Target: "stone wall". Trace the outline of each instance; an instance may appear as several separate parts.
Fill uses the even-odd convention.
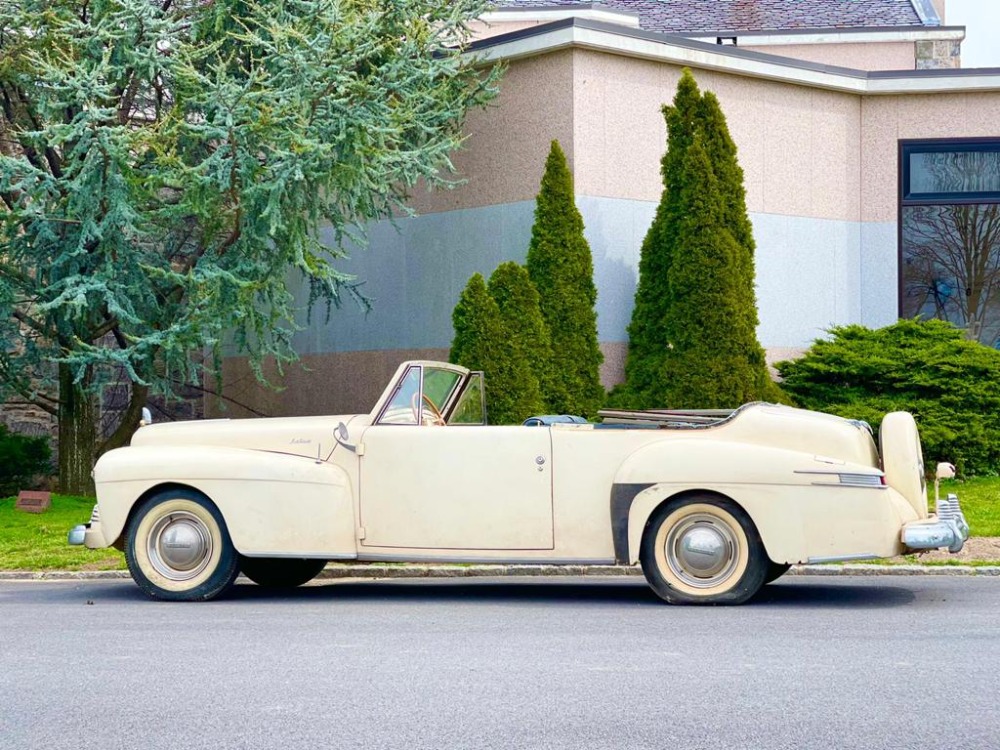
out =
[[[43,410],[32,404],[18,400],[13,400],[0,405],[0,423],[4,424],[14,433],[30,436],[48,436],[54,438],[57,430],[57,423],[55,418]]]
[[[925,69],[961,68],[961,41],[916,41],[916,69]]]

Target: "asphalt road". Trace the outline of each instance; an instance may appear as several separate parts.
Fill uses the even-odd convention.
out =
[[[809,578],[779,580],[746,607],[684,608],[661,605],[638,579],[486,579],[360,582],[334,580],[279,596],[242,584],[228,600],[201,604],[152,603],[129,581],[0,583],[0,748],[18,749],[337,748],[685,748],[998,748],[1000,740],[1000,578]]]

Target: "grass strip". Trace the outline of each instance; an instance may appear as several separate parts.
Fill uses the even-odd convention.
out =
[[[66,496],[53,494],[51,507],[39,515],[14,509],[16,498],[0,499],[0,570],[21,570],[30,571],[53,570],[114,570],[125,569],[124,554],[113,548],[92,550],[79,546],[70,546],[67,541],[68,532],[74,525],[88,522],[94,502],[94,498]]]

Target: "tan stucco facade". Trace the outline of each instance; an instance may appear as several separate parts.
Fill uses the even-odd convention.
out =
[[[863,221],[895,221],[897,213],[897,179],[898,141],[903,139],[988,137],[1000,135],[1000,95],[995,93],[971,92],[910,96],[865,97],[863,101],[863,136],[861,147],[864,180],[862,188]]]
[[[575,109],[573,95],[573,51],[568,50],[512,63],[505,73],[498,97],[488,109],[470,112],[466,123],[464,147],[453,155],[457,176],[466,183],[453,190],[431,192],[416,190],[411,204],[419,214],[534,199],[551,140],[559,140],[571,164],[573,160],[573,122]]]
[[[455,165],[464,184],[452,190],[418,194],[413,205],[422,214],[534,199],[551,139],[559,140],[571,165],[577,194],[657,202],[663,189],[659,168],[666,144],[666,128],[660,107],[671,102],[682,67],[585,50],[568,50],[511,63],[495,106],[469,116],[465,148],[455,156]],[[700,87],[715,92],[724,108],[746,177],[748,210],[752,211],[857,221],[860,214],[860,182],[861,97],[853,95],[710,71],[695,71]]]
[[[741,41],[742,48],[820,64],[867,70],[898,70],[915,69],[915,54],[914,43],[905,41],[899,42],[865,43],[762,45],[755,44],[753,38],[747,38]]]

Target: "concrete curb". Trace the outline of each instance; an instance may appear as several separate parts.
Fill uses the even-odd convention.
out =
[[[398,579],[423,578],[515,577],[594,576],[612,577],[642,576],[639,566],[603,565],[448,565],[331,563],[318,575],[317,579]],[[975,576],[1000,577],[1000,565],[977,567],[962,565],[929,566],[925,565],[827,564],[793,566],[786,575],[805,576]],[[129,579],[129,572],[123,571],[0,571],[0,581],[41,581],[106,580]]]

